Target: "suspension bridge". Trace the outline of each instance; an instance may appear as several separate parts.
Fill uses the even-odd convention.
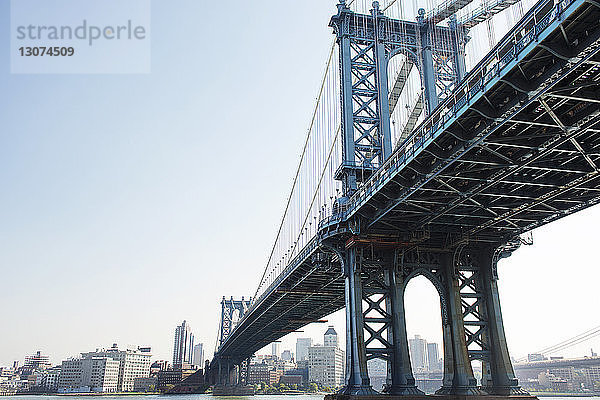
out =
[[[392,1],[387,4],[340,1],[330,22],[335,37],[295,178],[276,239],[254,297],[244,300],[223,299],[217,351],[205,371],[206,382],[215,386],[245,385],[249,359],[259,348],[345,307],[346,315],[346,383],[336,397],[423,396],[416,386],[410,363],[404,313],[404,288],[413,277],[424,276],[432,282],[439,294],[442,314],[444,377],[438,396],[529,396],[519,387],[507,349],[497,284],[497,263],[522,245],[522,234],[600,202],[600,55],[600,3],[596,0],[542,0],[534,4],[516,0],[489,0],[475,6],[471,0],[448,0],[420,10],[408,2]],[[372,390],[366,362],[376,357],[388,363],[387,386],[382,394]],[[481,361],[484,374],[479,384],[473,375],[472,361]],[[496,41],[497,17],[508,21],[501,39]]]

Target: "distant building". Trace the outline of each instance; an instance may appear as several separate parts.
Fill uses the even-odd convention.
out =
[[[30,375],[35,371],[40,370],[44,370],[51,367],[51,363],[49,361],[49,357],[45,355],[42,355],[40,351],[37,351],[35,355],[26,356],[24,365],[20,369],[20,373],[21,377],[26,377]]]
[[[324,346],[327,347],[339,347],[339,342],[337,333],[334,328],[333,326],[329,326],[327,330],[324,335]]]
[[[281,355],[281,358],[282,360],[291,362],[293,358],[293,355],[291,351],[289,350],[284,350]]]
[[[585,378],[586,382],[586,384],[589,388],[593,389],[600,384],[600,366],[593,366],[583,369],[583,374]],[[597,388],[600,389],[600,387]]]
[[[309,382],[308,381],[309,377],[308,376],[308,360],[298,361],[295,368],[287,370],[283,373],[286,375],[297,375],[302,376],[302,379],[303,383]]]
[[[333,327],[329,327],[325,333],[323,342],[329,344],[329,346],[313,346],[309,347],[308,356],[308,363],[309,381],[321,384],[326,387],[335,388],[343,385],[344,379],[344,352],[336,345],[338,344],[337,333]]]
[[[134,391],[135,378],[145,378],[150,376],[151,357],[150,348],[142,347],[135,349],[119,350],[116,343],[109,349],[102,349],[87,353],[82,353],[82,358],[103,357],[108,357],[119,362],[118,381],[118,392],[127,392]]]
[[[280,377],[279,383],[281,384],[285,384],[289,386],[292,385],[302,386],[303,384],[303,376],[301,375],[284,375]]]
[[[192,333],[189,324],[184,320],[182,324],[178,326],[175,331],[174,341],[173,364],[173,369],[183,369],[184,363],[193,364],[193,357],[194,337]]]
[[[204,366],[204,358],[203,343],[199,343],[193,347],[193,365],[197,366],[199,368],[203,368]]]
[[[545,389],[550,389],[554,391],[563,392],[567,391],[572,390],[572,386],[569,383],[568,379],[560,377],[548,372],[538,374],[538,380],[541,387]]]
[[[427,355],[427,363],[429,372],[436,372],[442,370],[442,364],[441,360],[439,356],[438,343],[426,343]]]
[[[278,342],[274,342],[271,346],[272,350],[271,355],[277,358],[281,357],[280,356],[280,343]]]
[[[157,385],[156,383],[157,390],[161,391],[167,389],[180,383],[185,379],[197,371],[196,369],[186,368],[179,368],[181,369],[169,370],[165,370],[158,372],[157,379]]]
[[[168,361],[164,360],[157,360],[151,364],[150,373],[151,377],[157,375],[159,371],[167,370],[170,369],[170,365]]]
[[[422,372],[427,371],[428,367],[426,346],[427,344],[426,340],[422,339],[419,335],[415,335],[415,337],[409,340],[409,346],[411,362],[413,369],[417,372]]]
[[[271,369],[269,372],[269,385],[272,386],[279,383],[280,379],[283,375],[285,373],[281,370],[277,369]]]
[[[51,364],[47,355],[42,355],[40,351],[37,351],[35,355],[28,356],[25,358],[25,362],[24,367],[27,367],[37,369],[43,369],[50,368]]]
[[[15,370],[13,368],[9,367],[0,367],[0,381],[7,380],[9,380],[13,378],[15,374]]]
[[[254,385],[255,384],[262,384],[260,383],[268,384],[270,380],[270,370],[272,369],[269,365],[262,363],[258,364],[250,364],[248,374],[248,384]]]
[[[90,357],[86,358],[76,358],[68,360],[62,362],[57,388],[58,392],[66,393],[71,392],[77,393],[84,392],[100,392],[109,393],[118,391],[119,366],[120,362],[109,357]]]
[[[387,361],[377,358],[367,361],[367,367],[372,386],[376,391],[381,391],[386,383],[387,379]]]
[[[58,387],[59,379],[61,371],[61,366],[55,366],[57,367],[52,367],[46,370],[46,374],[45,374],[43,379],[42,384],[43,389],[47,392],[53,393],[58,391]]]
[[[528,353],[527,359],[528,357],[528,362],[540,361],[544,361],[546,358],[543,354],[533,353],[529,354]]]
[[[157,385],[157,377],[137,377],[134,381],[134,392],[152,392],[156,391]]]
[[[312,338],[298,338],[296,342],[296,360],[297,362],[307,360],[308,358],[308,348],[312,346]]]

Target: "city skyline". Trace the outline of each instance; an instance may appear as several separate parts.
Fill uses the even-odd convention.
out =
[[[293,173],[316,91],[332,33],[327,26],[335,5],[316,0],[297,5],[295,20],[282,22],[275,2],[264,1],[238,7],[179,0],[168,7],[154,1],[156,40],[153,44],[153,72],[148,76],[11,76],[5,62],[0,69],[0,79],[3,89],[0,117],[6,127],[0,137],[2,161],[0,176],[7,194],[0,199],[0,263],[4,277],[0,292],[2,304],[17,304],[26,309],[37,309],[39,298],[52,299],[53,307],[24,318],[18,307],[9,307],[3,316],[4,330],[0,331],[0,365],[8,365],[39,349],[55,363],[103,343],[141,343],[153,347],[157,359],[172,360],[172,329],[184,319],[197,329],[194,335],[206,344],[205,359],[213,354],[221,295],[252,296],[272,244]],[[594,303],[600,274],[595,265],[595,227],[600,220],[600,210],[596,207],[534,231],[535,246],[521,248],[499,265],[501,300],[509,350],[517,358],[575,335],[598,324],[590,310]],[[425,339],[441,343],[439,307],[435,289],[425,281],[410,282],[407,292],[408,336],[421,333]],[[226,65],[206,66],[203,55],[185,53],[205,34],[218,32],[228,46],[239,50],[238,58]],[[281,349],[294,350],[296,337],[321,338],[323,325],[313,325],[282,339]],[[269,65],[248,65],[239,81],[230,77],[238,62],[255,54],[265,58],[278,53]],[[229,59],[227,46],[206,43],[201,51],[217,59]],[[272,112],[272,120],[266,125],[247,104],[261,104]],[[342,311],[326,319],[341,333],[346,328]],[[10,26],[8,2],[0,4],[1,27]],[[568,351],[581,354],[589,348],[600,349],[599,339]],[[199,27],[194,16],[206,12],[217,19]],[[229,32],[220,16],[229,14],[238,24],[234,32]],[[245,239],[230,251],[232,233]],[[281,138],[276,147],[253,145],[257,142],[270,143],[274,137]],[[23,111],[33,109],[40,114],[35,118],[24,118]],[[111,278],[111,297],[100,283]],[[290,77],[290,65],[304,65],[297,71]],[[218,101],[196,94],[213,92]],[[269,27],[248,21],[272,21]],[[0,49],[8,49],[6,38],[0,40]],[[126,307],[145,303],[133,313]],[[340,346],[343,350],[346,335],[340,334]],[[217,198],[206,196],[209,191],[222,194]],[[238,118],[229,118],[232,109],[239,113]],[[225,111],[213,103],[229,104]],[[265,160],[277,167],[265,169]],[[105,315],[104,319],[92,319],[90,315]],[[180,21],[179,27],[172,26],[171,19]],[[207,155],[206,148],[220,149]],[[281,126],[290,132],[281,136]],[[173,285],[174,278],[187,277]],[[247,135],[249,125],[255,135]]]

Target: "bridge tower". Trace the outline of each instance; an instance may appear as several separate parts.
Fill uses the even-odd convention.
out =
[[[225,342],[239,321],[244,315],[250,306],[251,302],[251,298],[246,301],[243,296],[240,301],[233,298],[227,299],[223,296],[221,303],[221,315],[217,343],[217,351]],[[218,359],[217,375],[214,383],[221,386],[242,384],[246,384],[247,369],[249,364],[249,360]]]
[[[447,28],[425,19],[423,9],[419,10],[417,21],[401,21],[386,17],[379,8],[379,3],[374,1],[370,16],[354,13],[346,6],[345,1],[341,0],[338,6],[338,13],[331,20],[330,25],[336,34],[340,57],[342,125],[342,163],[336,172],[335,178],[342,181],[344,194],[351,195],[359,183],[365,181],[392,153],[388,83],[388,65],[391,58],[399,53],[405,55],[411,63],[418,66],[422,81],[427,113],[431,112],[437,105],[440,99],[446,97],[465,74],[464,60],[466,39],[466,31],[454,22]]]
[[[494,243],[423,249],[418,248],[419,239],[426,239],[427,233],[401,232],[393,234],[370,231],[359,215],[346,220],[346,232],[328,240],[327,246],[341,261],[345,282],[347,339],[346,385],[341,394],[345,396],[371,396],[378,393],[371,387],[366,361],[376,358],[385,360],[388,366],[387,393],[393,395],[423,395],[416,385],[410,362],[404,310],[404,291],[409,280],[418,275],[424,276],[434,284],[440,296],[444,344],[444,377],[440,395],[529,395],[518,386],[507,350],[496,282],[496,264],[499,258],[507,256],[518,246],[519,242],[506,243],[500,239]],[[388,83],[388,63],[395,54],[402,53],[419,69],[427,113],[431,113],[465,75],[465,47],[467,30],[457,24],[453,17],[447,26],[438,25],[439,19],[426,19],[424,10],[420,10],[415,22],[386,18],[375,1],[370,15],[355,13],[341,0],[330,23],[337,38],[341,84],[342,162],[334,176],[343,183],[343,195],[335,209],[339,212],[358,187],[378,169],[392,153]],[[484,367],[482,385],[478,386],[471,365],[471,360],[481,360]]]

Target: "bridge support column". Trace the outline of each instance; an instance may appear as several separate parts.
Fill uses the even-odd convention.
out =
[[[372,389],[367,369],[365,344],[363,328],[364,324],[363,318],[362,301],[362,283],[359,266],[357,264],[357,256],[355,247],[351,247],[345,251],[344,267],[345,281],[346,319],[346,330],[347,334],[346,343],[346,386],[342,389],[341,394],[348,395],[373,395],[378,393]]]
[[[392,319],[392,323],[391,336],[390,340],[393,344],[393,352],[388,367],[388,377],[389,385],[387,392],[392,395],[423,395],[423,392],[417,389],[411,366],[409,354],[408,339],[406,328],[405,308],[404,299],[405,282],[397,273],[395,265],[386,272],[388,278],[390,287],[389,300]]]
[[[234,364],[233,363],[230,367],[229,374],[229,384],[232,385],[238,385],[239,381],[239,366]]]
[[[455,266],[450,255],[444,255],[441,260],[443,272],[445,276],[446,288],[446,294],[448,309],[448,320],[444,323],[443,330],[444,374],[443,381],[443,386],[435,394],[454,395],[477,395],[484,394],[477,388],[477,381],[474,376],[469,356],[467,347],[460,292],[460,284],[455,270]]]
[[[247,384],[248,380],[249,372],[250,358],[246,358],[238,365],[237,376],[237,384],[243,386]]]
[[[435,70],[433,59],[433,53],[432,44],[430,38],[429,27],[427,23],[424,19],[425,13],[425,9],[419,9],[417,19],[419,23],[419,35],[417,35],[420,47],[419,62],[420,62],[421,78],[424,90],[424,94],[426,102],[427,115],[431,114],[437,106],[439,102],[437,92]]]
[[[484,361],[484,369],[489,369],[488,379],[482,382],[483,389],[489,394],[498,395],[529,395],[526,391],[520,388],[512,366],[509,354],[504,330],[498,290],[496,267],[497,258],[493,248],[484,248],[478,253],[482,293],[485,303],[485,310],[488,323],[488,335],[487,339],[490,355],[489,360]]]
[[[220,359],[216,362],[218,362],[217,375],[216,384],[221,385],[223,384],[223,377],[222,379],[223,373],[223,369],[222,362]]]

